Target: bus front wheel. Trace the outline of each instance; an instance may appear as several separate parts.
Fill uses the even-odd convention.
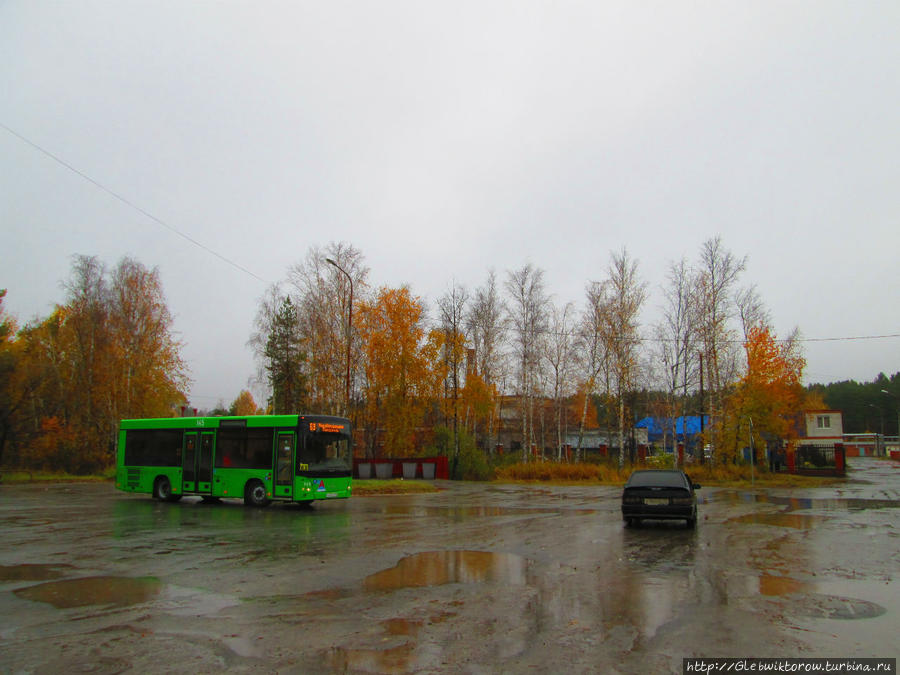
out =
[[[266,493],[265,487],[261,481],[257,480],[252,480],[246,484],[244,500],[245,504],[251,506],[259,508],[265,507],[269,505],[270,501]]]
[[[153,498],[157,500],[171,502],[175,502],[181,499],[181,495],[175,495],[172,493],[171,484],[167,476],[162,476],[155,479],[153,491]]]

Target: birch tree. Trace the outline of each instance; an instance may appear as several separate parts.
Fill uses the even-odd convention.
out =
[[[624,467],[625,412],[625,393],[632,389],[637,375],[638,353],[640,342],[638,316],[646,296],[646,287],[638,275],[638,262],[630,258],[624,248],[621,253],[612,254],[609,269],[609,279],[610,299],[608,316],[609,322],[609,334],[613,336],[610,352],[611,368],[614,379],[618,409],[619,467]]]
[[[725,385],[737,379],[739,355],[735,335],[730,323],[734,313],[733,290],[746,265],[746,257],[738,258],[722,245],[721,238],[717,236],[703,243],[700,261],[695,279],[697,320],[704,359],[704,369],[710,393],[710,411],[714,416],[721,413]]]
[[[662,310],[662,317],[655,327],[659,357],[663,367],[663,383],[667,395],[666,416],[672,422],[664,424],[664,443],[670,433],[677,446],[674,418],[686,415],[685,405],[689,388],[696,386],[699,373],[696,316],[693,306],[695,301],[692,284],[694,275],[686,259],[670,264],[663,289],[664,304]],[[678,452],[676,448],[675,459],[677,465]]]
[[[535,438],[534,429],[534,400],[538,385],[538,369],[540,365],[541,340],[547,329],[547,312],[548,300],[543,281],[544,272],[528,263],[517,270],[508,272],[505,284],[508,302],[506,308],[512,335],[511,342],[512,352],[516,363],[517,381],[522,427],[521,439],[523,461],[527,461]]]
[[[583,380],[584,393],[579,421],[579,431],[575,459],[580,460],[583,444],[584,432],[590,400],[596,391],[598,378],[609,370],[609,361],[611,342],[608,330],[610,323],[608,316],[610,309],[609,282],[589,282],[585,289],[585,308],[581,317],[578,333],[578,350]]]
[[[558,461],[562,459],[565,429],[564,416],[567,412],[566,398],[571,394],[571,383],[573,372],[574,340],[572,326],[574,311],[573,303],[567,303],[561,309],[554,305],[550,308],[550,331],[545,347],[545,359],[549,367],[554,407],[554,420],[557,456]]]
[[[503,362],[504,318],[503,304],[496,282],[496,273],[491,270],[485,283],[475,291],[466,316],[466,326],[470,341],[475,352],[475,369],[478,376],[487,392],[495,392],[502,375]],[[489,440],[489,445],[492,449],[495,444],[495,427],[497,400],[495,395],[494,412],[489,417],[487,433]]]
[[[346,390],[348,343],[351,351],[351,401],[358,384],[355,374],[359,372],[362,355],[360,339],[349,318],[351,285],[341,269],[350,277],[355,305],[357,309],[366,298],[369,268],[365,266],[363,254],[350,244],[332,242],[323,248],[310,247],[303,262],[290,266],[287,276],[287,283],[298,309],[300,339],[307,357],[304,373],[308,382],[310,406],[319,412],[336,414],[342,412],[348,416]]]

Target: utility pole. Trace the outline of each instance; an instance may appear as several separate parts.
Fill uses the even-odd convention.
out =
[[[699,352],[700,374],[700,426],[701,444],[699,457],[699,461],[702,465],[705,461],[705,440],[703,436],[705,430],[704,419],[704,379],[703,354]]]
[[[754,487],[755,483],[755,471],[754,467],[755,463],[755,451],[753,445],[753,425],[752,418],[748,416],[749,424],[749,443],[750,453],[751,475],[751,487]]]
[[[889,396],[895,399],[895,401],[900,401],[900,397],[893,393],[886,390],[882,388],[881,393]],[[900,406],[897,406],[897,411],[898,423],[897,434],[898,442],[900,442]],[[900,449],[900,445],[898,445],[898,449]]]

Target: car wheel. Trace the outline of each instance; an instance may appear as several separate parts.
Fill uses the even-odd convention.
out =
[[[244,499],[245,505],[261,508],[268,506],[270,501],[266,493],[265,487],[261,481],[257,480],[251,480],[246,484]]]
[[[692,529],[696,528],[696,519],[697,518],[693,517],[686,520],[687,528]]]

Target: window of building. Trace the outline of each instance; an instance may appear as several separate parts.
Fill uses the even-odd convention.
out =
[[[829,415],[818,415],[817,418],[817,429],[831,429],[830,417]]]

